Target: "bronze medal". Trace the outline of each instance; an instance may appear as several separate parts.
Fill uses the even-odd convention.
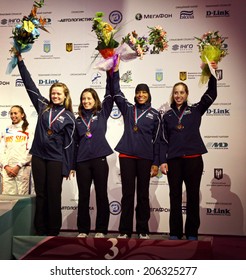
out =
[[[85,133],[86,137],[87,138],[91,138],[92,136],[91,132],[89,131],[88,131]]]
[[[182,130],[184,127],[180,122],[176,127],[178,130]]]
[[[137,125],[134,125],[133,127],[133,131],[136,132],[138,132],[138,128]]]
[[[47,133],[50,137],[53,133],[53,130],[49,129],[48,128]]]

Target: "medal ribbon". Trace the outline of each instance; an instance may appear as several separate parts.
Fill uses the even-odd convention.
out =
[[[150,107],[143,112],[138,116],[137,115],[137,109],[135,105],[134,107],[134,121],[136,126],[137,124],[137,122],[147,111],[151,109],[151,107]]]
[[[86,121],[83,117],[82,115],[81,118],[81,119],[83,123],[84,123],[87,128],[87,131],[90,131],[90,127],[93,116],[93,113],[90,118],[88,124]]]
[[[52,121],[52,107],[49,112],[49,128],[51,129],[52,124],[54,123],[65,110],[65,108],[62,109],[56,116]]]
[[[175,115],[178,119],[178,124],[180,124],[182,119],[184,115],[184,113],[188,106],[186,106],[180,116],[178,116],[174,110],[175,109],[172,109]]]

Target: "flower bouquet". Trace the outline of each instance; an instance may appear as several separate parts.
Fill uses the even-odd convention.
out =
[[[106,70],[105,71],[110,69],[116,65],[117,59],[118,56],[116,55],[115,50],[119,45],[119,41],[118,43],[114,38],[114,34],[118,31],[112,27],[109,23],[103,21],[104,12],[97,12],[93,20],[92,31],[94,31],[96,34],[98,40],[98,44],[96,48],[104,59],[105,60],[98,62],[95,68],[102,70]]]
[[[17,59],[16,54],[26,52],[30,50],[31,50],[33,44],[40,34],[38,30],[39,28],[47,32],[48,32],[45,28],[44,26],[46,22],[46,20],[40,17],[39,19],[37,16],[37,9],[42,7],[44,4],[44,0],[39,1],[41,2],[36,2],[35,0],[31,11],[29,15],[30,16],[24,16],[22,20],[22,24],[17,24],[13,30],[12,33],[14,35],[9,38],[13,38],[13,46],[10,50],[10,53],[14,55],[13,56],[7,68],[6,74],[10,74],[17,64]]]
[[[97,12],[95,17],[93,21],[92,31],[95,31],[98,40],[98,44],[96,48],[105,59],[109,58],[109,57],[113,56],[115,48],[117,48],[119,44],[115,39],[114,41],[114,36],[117,31],[108,23],[103,21],[104,12]]]
[[[132,32],[127,34],[127,36],[123,37],[122,40],[122,44],[127,44],[133,52],[129,52],[133,58],[140,57],[138,58],[143,59],[144,54],[149,50],[148,41],[147,37],[141,36],[143,37],[139,37],[135,30]],[[127,58],[127,57],[125,58],[126,60]],[[124,57],[122,58],[124,59]]]
[[[219,36],[219,31],[214,31],[216,32],[208,32],[203,34],[201,38],[196,37],[194,38],[198,40],[198,46],[200,54],[200,57],[203,63],[201,67],[202,67],[202,72],[199,83],[202,84],[206,84],[208,81],[211,74],[208,63],[214,61],[217,63],[224,57],[228,54],[228,52],[226,48],[225,49],[223,44],[225,40],[225,38],[224,40],[220,34]]]
[[[167,36],[167,32],[160,26],[158,25],[154,27],[147,27],[150,28],[148,41],[149,45],[153,45],[153,47],[151,51],[151,53],[158,53],[168,49],[168,45]]]

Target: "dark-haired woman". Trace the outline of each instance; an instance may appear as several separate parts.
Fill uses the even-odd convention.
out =
[[[187,240],[198,240],[198,230],[200,225],[199,202],[200,186],[203,170],[203,160],[202,155],[208,152],[203,142],[200,132],[200,128],[202,117],[206,111],[213,103],[217,96],[217,80],[212,74],[208,83],[208,87],[198,103],[192,104],[188,103],[189,90],[187,85],[183,82],[179,82],[174,85],[172,90],[170,103],[171,109],[166,112],[163,116],[163,138],[160,157],[161,163],[160,169],[163,174],[167,175],[170,190],[169,194],[170,198],[170,215],[169,219],[170,233],[169,240],[177,240],[182,239],[184,231]],[[185,184],[187,199],[185,225],[183,229],[182,201],[183,185]],[[217,63],[211,61],[211,68],[217,69]]]
[[[73,139],[75,128],[75,119],[72,110],[72,103],[69,90],[64,83],[55,83],[50,87],[49,94],[49,100],[42,96],[32,79],[22,59],[21,55],[17,55],[18,59],[18,67],[27,92],[38,114],[38,118],[34,138],[30,152],[32,155],[32,170],[36,195],[36,208],[34,224],[38,235],[50,235],[55,236],[59,234],[62,222],[61,207],[61,198],[63,177],[69,177],[73,162],[73,152],[74,148]]]
[[[109,217],[108,185],[108,180],[109,168],[107,160],[107,156],[113,153],[113,151],[108,143],[106,139],[107,121],[113,108],[113,99],[110,94],[109,73],[107,73],[107,81],[106,90],[103,102],[101,102],[96,91],[91,88],[84,89],[80,97],[80,104],[78,110],[79,115],[76,121],[75,146],[76,163],[75,164],[76,175],[79,194],[77,225],[79,233],[78,237],[84,238],[87,237],[91,229],[91,222],[89,210],[90,193],[92,182],[94,185],[96,196],[96,207],[97,211],[95,224],[96,238],[104,238],[108,231]]]
[[[119,158],[122,187],[122,194],[121,205],[122,209],[119,227],[119,234],[118,238],[130,238],[133,232],[133,224],[135,197],[136,192],[136,232],[141,239],[150,239],[148,222],[150,217],[149,190],[150,178],[158,175],[159,159],[159,136],[161,121],[161,117],[158,111],[151,106],[151,97],[150,90],[147,84],[138,84],[135,89],[134,104],[130,103],[125,97],[120,88],[119,63],[118,59],[118,63],[114,71],[112,79],[112,96],[123,116],[124,122],[124,131],[122,136],[115,149],[119,154]]]
[[[18,105],[13,105],[10,110],[10,116],[12,124],[8,126],[2,136],[1,143],[2,148],[1,151],[1,163],[3,171],[2,173],[3,179],[3,189],[2,194],[11,195],[28,195],[29,193],[31,166],[31,156],[29,152],[32,137],[29,135],[28,126],[29,124],[27,120],[26,115],[23,108]]]

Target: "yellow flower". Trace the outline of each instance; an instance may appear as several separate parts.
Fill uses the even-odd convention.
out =
[[[106,23],[105,23],[104,27],[107,32],[111,32],[113,29],[113,28],[110,24]]]
[[[203,62],[203,67],[200,79],[200,84],[206,84],[208,81],[211,74],[210,71],[209,67],[207,63],[207,60],[211,62],[212,61],[219,62],[224,57],[228,54],[226,46],[226,43],[224,46],[224,42],[225,40],[221,35],[220,36],[219,31],[212,32],[210,31],[205,33],[200,37],[202,38],[196,37],[194,38],[198,40],[198,44],[197,44],[202,62]]]
[[[119,43],[113,39],[114,36],[117,31],[108,23],[103,21],[103,19],[104,13],[100,12],[97,12],[95,17],[93,20],[92,31],[95,31],[98,41],[98,44],[96,48],[98,50],[99,50],[107,48],[114,48],[118,47]]]
[[[30,33],[34,30],[35,26],[31,21],[25,21],[24,19],[23,24],[23,28],[29,33]]]

